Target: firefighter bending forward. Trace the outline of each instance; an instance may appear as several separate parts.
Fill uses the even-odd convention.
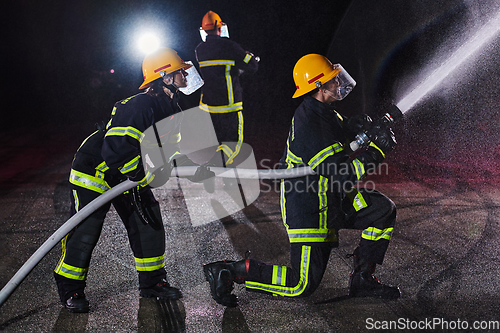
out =
[[[196,56],[204,82],[199,108],[209,113],[220,145],[216,151],[222,153],[223,159],[217,152],[208,164],[220,166],[220,161],[224,161],[224,166],[238,165],[238,159],[234,160],[239,154],[243,142],[244,128],[242,90],[239,78],[242,73],[251,74],[258,70],[258,58],[251,53],[245,50],[237,43],[221,36],[221,30],[225,25],[218,14],[208,11],[203,18],[201,29],[207,34],[206,41],[200,43],[195,50]]]
[[[219,303],[226,306],[237,306],[237,297],[231,293],[235,283],[244,283],[247,290],[256,291],[289,297],[303,297],[311,295],[320,284],[328,262],[332,247],[338,246],[338,229],[362,229],[360,244],[354,251],[354,263],[349,282],[349,296],[357,297],[399,298],[400,294],[399,288],[383,284],[373,275],[377,264],[382,264],[392,233],[396,217],[396,208],[392,201],[378,191],[361,189],[357,191],[354,185],[384,160],[386,154],[393,150],[396,143],[391,128],[379,126],[371,127],[376,137],[365,150],[354,156],[344,144],[351,141],[359,129],[370,125],[371,119],[365,115],[353,116],[349,121],[331,108],[330,103],[343,99],[356,84],[340,65],[333,65],[325,56],[311,53],[299,59],[294,68],[294,78],[297,89],[293,98],[306,95],[294,114],[284,154],[280,161],[280,167],[286,169],[308,165],[315,171],[315,175],[281,181],[281,213],[290,241],[290,267],[266,264],[254,259],[247,259],[239,261],[222,261],[206,264],[204,268],[205,276],[210,285],[212,297]]]
[[[150,223],[139,216],[139,211],[131,205],[132,190],[115,198],[112,202],[126,228],[138,271],[140,295],[144,297],[158,297],[166,299],[177,299],[182,297],[180,290],[170,286],[167,280],[164,261],[165,249],[165,234],[158,203],[154,197],[149,184],[154,181],[155,174],[143,168],[140,144],[146,130],[156,122],[180,112],[178,104],[179,88],[186,87],[186,69],[192,66],[183,62],[173,49],[162,48],[144,58],[143,65],[144,83],[138,88],[146,91],[116,103],[112,111],[111,118],[105,128],[100,128],[86,139],[75,154],[70,174],[71,202],[71,210],[72,216],[101,194],[127,178],[140,184],[134,191],[139,194],[144,211],[149,212]],[[105,217],[112,203],[107,203],[92,214],[62,240],[62,255],[55,269],[54,274],[61,302],[71,312],[89,312],[89,305],[84,292],[92,252],[99,238]],[[179,153],[179,122],[168,138],[162,138],[164,151],[169,152],[167,158],[179,165],[194,165],[186,156]]]

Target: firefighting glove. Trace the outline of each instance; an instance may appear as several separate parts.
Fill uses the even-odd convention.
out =
[[[355,114],[347,120],[347,122],[346,129],[348,138],[351,140],[358,134],[362,132],[364,132],[368,130],[372,124],[372,119],[366,114]]]
[[[130,190],[129,196],[128,196],[135,212],[136,212],[140,219],[144,224],[149,225],[156,230],[161,230],[163,223],[162,225],[161,215],[155,212],[154,207],[155,203],[148,202],[150,200],[145,200],[141,194],[142,189],[139,187],[135,187]]]
[[[198,167],[194,175],[186,178],[192,182],[198,183],[202,182],[206,191],[209,193],[213,193],[215,189],[215,185],[214,181],[215,173],[209,169],[206,165],[200,165],[196,163],[191,160],[185,155],[179,155],[171,162],[175,166],[196,166]]]
[[[128,179],[135,182],[139,183],[140,186],[143,187],[147,186],[151,181],[153,179],[152,175],[148,172],[145,172],[145,171],[141,162],[140,160],[138,166],[135,170],[125,174]]]
[[[197,169],[194,175],[194,176],[187,178],[191,181],[196,183],[203,182],[208,179],[211,178],[215,177],[215,173],[209,169],[209,167],[205,165],[200,165]]]
[[[359,159],[364,164],[366,169],[368,173],[372,171],[368,169],[372,169],[379,165],[385,158],[387,153],[391,152],[394,148],[396,144],[394,134],[390,128],[386,126],[376,125],[369,130],[369,136],[371,140],[370,144],[364,152],[360,154]]]
[[[153,172],[153,179],[150,181],[149,186],[153,188],[157,188],[163,186],[169,179],[171,175],[172,167],[170,163],[167,163],[167,164],[160,167]]]
[[[368,136],[373,144],[371,146],[375,145],[381,152],[385,157],[385,154],[389,153],[393,150],[397,143],[393,132],[391,128],[383,124],[377,124],[371,128],[368,132]]]

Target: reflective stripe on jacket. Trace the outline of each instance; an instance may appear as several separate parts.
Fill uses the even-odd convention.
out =
[[[242,71],[246,73],[254,73],[258,68],[258,63],[252,55],[244,50],[240,45],[229,39],[216,36],[208,35],[206,41],[198,45],[195,50],[196,56],[204,82],[200,103],[200,108],[208,112],[215,113],[223,113],[239,111],[243,109],[242,98],[242,89],[239,80],[239,76]]]

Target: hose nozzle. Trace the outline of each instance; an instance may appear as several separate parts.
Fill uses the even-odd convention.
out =
[[[399,108],[396,105],[392,104],[387,112],[373,124],[375,125],[384,124],[389,126],[399,120],[403,118],[403,114]],[[370,139],[367,133],[361,132],[356,135],[355,140],[350,143],[350,147],[353,152],[360,148],[365,146],[369,143]]]

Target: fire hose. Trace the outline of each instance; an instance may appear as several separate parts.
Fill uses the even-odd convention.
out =
[[[85,206],[79,212],[74,215],[52,234],[24,264],[4,287],[0,292],[0,305],[1,307],[8,298],[26,277],[51,249],[65,237],[68,233],[96,210],[106,203],[123,193],[135,187],[139,184],[128,179],[105,192]],[[308,166],[291,169],[282,169],[278,170],[272,169],[238,169],[237,173],[231,169],[218,167],[210,168],[218,177],[227,178],[254,179],[276,179],[295,178],[314,174],[314,171]],[[197,167],[191,166],[187,167],[179,167],[172,170],[171,175],[178,177],[186,177],[194,175]]]
[[[119,195],[135,187],[138,183],[128,180],[114,187],[102,194],[83,208],[66,222],[52,235],[42,245],[26,262],[3,288],[0,292],[0,307],[4,303],[11,294],[31,271],[55,245],[71,231],[75,227],[96,210]],[[309,166],[287,169],[238,169],[215,167],[210,169],[217,177],[228,178],[253,179],[278,179],[295,178],[315,174]],[[401,111],[396,105],[391,105],[388,112],[374,123],[377,124],[387,126],[404,117]],[[351,150],[354,151],[367,145],[369,141],[373,139],[369,128],[366,132],[360,132],[350,144]],[[196,166],[172,168],[171,177],[186,177],[193,176],[197,170]],[[156,136],[158,136],[156,126],[153,126],[155,131]]]

